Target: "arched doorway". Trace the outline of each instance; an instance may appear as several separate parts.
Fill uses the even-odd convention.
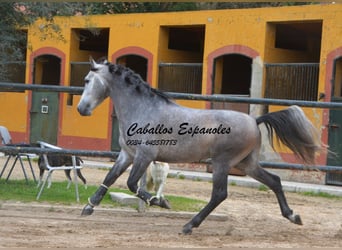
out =
[[[147,81],[148,69],[148,61],[145,57],[137,55],[127,54],[129,55],[124,55],[117,58],[116,61],[117,64],[120,64],[131,69],[136,73],[140,75],[144,81]],[[120,150],[119,139],[119,126],[117,118],[115,112],[115,107],[113,108],[112,117],[112,135],[111,150],[114,151],[118,151]]]
[[[57,144],[58,125],[59,105],[59,96],[58,92],[48,91],[33,91],[32,94],[30,116],[30,142],[34,143],[38,141],[44,141],[53,144]],[[33,63],[32,84],[53,85],[59,85],[61,80],[61,59],[55,55],[43,54],[45,55],[40,55],[34,58]]]
[[[116,63],[123,65],[131,69],[136,73],[140,75],[144,81],[147,81],[147,76],[148,60],[144,57],[137,55],[125,55],[118,58]]]
[[[251,84],[252,74],[252,65],[253,61],[252,58],[239,54],[226,54],[215,58],[214,62],[212,94],[226,94],[244,97],[249,97],[250,95]],[[249,104],[233,103],[212,102],[212,108],[217,109],[228,109],[240,111],[245,113],[249,113]]]

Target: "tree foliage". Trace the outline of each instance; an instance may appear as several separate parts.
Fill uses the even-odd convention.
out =
[[[39,34],[41,39],[47,39],[51,36],[58,36],[61,40],[63,38],[60,32],[59,26],[54,23],[54,16],[90,15],[103,14],[132,13],[142,13],[155,12],[216,9],[239,8],[247,8],[271,6],[280,6],[288,3],[270,2],[252,2],[248,3],[244,2],[240,3],[232,2],[215,2],[211,3],[201,2],[108,2],[18,2],[2,2],[0,4],[0,28],[1,32],[0,41],[0,80],[6,80],[6,63],[12,61],[25,61],[25,55],[27,43],[26,40],[26,33],[18,31],[18,27],[24,27],[31,24],[39,18],[43,19],[45,24],[40,27],[41,34]]]
[[[4,79],[6,71],[5,63],[12,61],[24,61],[26,48],[26,33],[18,31],[18,27],[24,27],[31,24],[39,18],[44,19],[44,25],[40,25],[40,39],[47,39],[52,36],[58,36],[60,40],[63,38],[60,32],[59,26],[54,23],[54,16],[61,16],[86,15],[107,14],[149,12],[171,11],[192,10],[197,8],[195,3],[175,2],[95,2],[91,3],[79,2],[0,2],[0,28],[1,32],[0,41],[0,79]]]
[[[1,32],[0,41],[0,80],[5,81],[9,80],[8,74],[8,70],[11,64],[7,63],[18,61],[25,61],[27,45],[27,36],[26,32],[22,31],[21,28],[31,24],[39,18],[43,18],[45,21],[45,25],[41,27],[42,38],[47,29],[58,35],[59,33],[59,27],[54,24],[54,16],[59,15],[72,15],[76,14],[76,8],[78,4],[65,2],[51,3],[41,2],[37,3],[33,2],[0,2],[0,28]]]

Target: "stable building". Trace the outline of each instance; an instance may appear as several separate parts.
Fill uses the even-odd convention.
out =
[[[9,67],[12,71],[12,81],[17,83],[68,86],[83,86],[83,80],[89,69],[89,57],[97,58],[104,57],[112,62],[123,64],[137,72],[153,87],[164,91],[201,94],[207,95],[218,94],[240,96],[244,97],[286,99],[327,102],[342,102],[342,4],[317,4],[301,6],[243,9],[157,13],[56,17],[54,22],[61,28],[57,34],[40,19],[25,30],[27,34],[26,61],[9,63]],[[0,124],[9,128],[15,142],[34,142],[41,140],[66,148],[104,150],[119,150],[118,139],[118,125],[113,105],[109,99],[98,107],[91,117],[81,117],[76,110],[80,95],[43,91],[17,92],[0,92]],[[304,108],[305,112],[316,127],[320,130],[323,143],[330,145],[330,149],[342,153],[341,110],[334,110],[314,108]],[[230,103],[176,100],[180,104],[201,109],[232,109],[258,116],[265,111],[269,112],[285,108],[275,105],[268,106]],[[342,165],[342,158],[329,158],[324,151],[317,159],[319,165]],[[279,160],[264,140],[264,153],[262,157],[266,160]],[[297,162],[292,153],[283,148],[279,148],[283,160]],[[322,182],[323,174],[319,174],[317,182]]]

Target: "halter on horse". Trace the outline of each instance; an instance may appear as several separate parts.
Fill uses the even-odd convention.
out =
[[[293,106],[285,110],[266,114],[256,119],[244,113],[226,110],[202,110],[189,108],[177,105],[164,94],[152,88],[130,69],[107,62],[97,63],[91,59],[91,70],[85,78],[85,87],[77,109],[81,115],[89,115],[105,98],[110,97],[114,104],[119,123],[119,141],[121,150],[117,160],[96,192],[89,198],[89,202],[82,211],[82,215],[92,215],[95,206],[99,205],[108,189],[129,166],[133,164],[127,183],[129,189],[148,204],[162,206],[160,200],[138,186],[138,182],[152,161],[175,163],[194,162],[211,158],[213,166],[213,186],[211,198],[208,204],[183,227],[183,234],[192,234],[192,227],[198,227],[201,223],[227,196],[227,177],[230,168],[235,167],[264,184],[274,191],[279,203],[282,215],[295,224],[302,224],[300,216],[293,213],[287,203],[279,177],[266,171],[258,165],[258,160],[261,143],[261,135],[258,125],[264,123],[268,130],[271,140],[274,135],[306,163],[314,163],[315,153],[321,148],[318,133],[299,107]]]

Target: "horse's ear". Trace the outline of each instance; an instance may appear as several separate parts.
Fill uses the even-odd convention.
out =
[[[90,56],[89,61],[90,59],[91,70],[95,70],[96,68],[96,63],[94,59]]]

